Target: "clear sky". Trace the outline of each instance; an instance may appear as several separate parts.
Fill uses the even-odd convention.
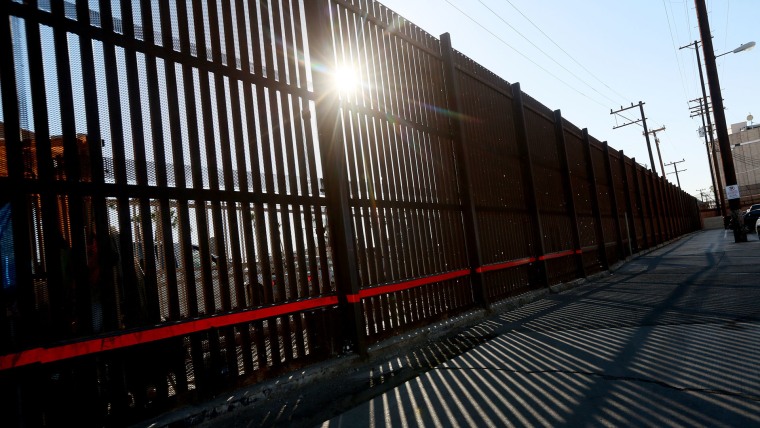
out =
[[[561,109],[563,116],[581,128],[588,128],[591,135],[645,164],[650,164],[642,127],[635,124],[613,130],[614,126],[627,123],[627,119],[610,115],[610,111],[643,101],[649,129],[667,128],[658,134],[664,164],[685,160],[677,165],[682,189],[699,198],[699,189],[708,189],[712,186],[704,141],[697,132],[702,120],[690,117],[688,101],[702,96],[694,49],[678,49],[700,38],[693,0],[676,1],[664,0],[381,0],[385,5],[435,37],[449,31],[453,47],[510,82],[520,82],[522,90],[552,109]],[[718,69],[728,126],[745,120],[751,112],[760,123],[760,47],[752,50],[718,57]],[[708,0],[707,5],[716,56],[750,41],[760,41],[760,0]],[[639,119],[638,108],[622,113],[629,119]],[[667,174],[668,180],[676,184],[676,174]],[[652,138],[655,162],[659,163]],[[673,172],[673,165],[666,167],[666,172]]]

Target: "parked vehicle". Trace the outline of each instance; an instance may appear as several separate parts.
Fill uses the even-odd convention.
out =
[[[756,222],[760,217],[760,204],[753,204],[742,216],[743,224],[748,227],[753,228]]]

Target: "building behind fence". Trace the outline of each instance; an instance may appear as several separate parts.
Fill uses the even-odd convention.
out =
[[[370,344],[516,295],[599,272],[630,255],[700,228],[696,200],[542,104],[455,50],[447,34],[436,39],[378,3],[369,0],[263,1],[54,1],[5,2],[0,11],[0,90],[2,98],[0,137],[0,306],[0,404],[7,425],[55,425],[64,420],[80,420],[85,425],[111,425],[143,420],[155,414],[346,353],[364,354]],[[335,72],[347,68],[360,83],[352,88],[336,85]]]

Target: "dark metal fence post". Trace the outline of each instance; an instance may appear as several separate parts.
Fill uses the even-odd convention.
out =
[[[682,214],[684,221],[684,228],[685,226],[684,234],[692,231],[691,225],[691,221],[689,213],[689,207],[687,194],[683,191],[680,191],[681,197]]]
[[[464,226],[470,271],[475,301],[486,309],[490,308],[490,302],[484,286],[483,274],[476,271],[482,264],[482,258],[477,215],[471,187],[471,177],[468,162],[468,156],[467,141],[462,129],[458,113],[461,107],[461,98],[459,85],[457,80],[450,35],[445,33],[440,36],[440,42],[448,110],[454,113],[450,122],[451,136],[453,140],[460,169],[457,175],[462,203]]]
[[[662,225],[660,221],[660,214],[658,208],[656,189],[654,183],[654,173],[651,171],[645,171],[645,184],[648,195],[650,214],[650,220],[652,224],[654,240],[653,246],[657,246],[663,242],[663,234]]]
[[[647,220],[644,211],[644,207],[641,189],[639,173],[639,168],[635,158],[632,158],[633,178],[635,196],[636,200],[638,217],[641,219],[643,248],[650,248],[649,239],[647,235]]]
[[[666,198],[665,189],[664,178],[659,176],[655,175],[655,182],[657,189],[658,198],[659,206],[660,218],[663,225],[663,242],[668,241],[672,238],[672,231],[670,223],[668,219],[667,196]]]
[[[576,209],[569,162],[568,157],[562,116],[560,110],[555,110],[554,115],[556,140],[558,153],[560,160],[560,165],[564,190],[565,200],[572,227],[572,234],[577,270],[577,275],[581,278],[586,277],[585,267],[583,261],[583,256],[581,250],[581,242]]]
[[[609,268],[608,258],[606,252],[606,243],[602,226],[601,212],[599,205],[598,191],[593,163],[593,158],[591,152],[591,145],[587,127],[582,130],[582,136],[587,168],[587,174],[591,191],[591,205],[595,223],[595,228],[598,250],[598,258],[604,270]]]
[[[341,132],[341,108],[339,96],[332,83],[335,64],[333,51],[330,4],[325,0],[317,0],[304,2],[310,44],[310,60],[314,91],[317,95],[316,112],[317,127],[324,178],[326,202],[335,279],[345,330],[343,334],[344,345],[363,356],[367,355],[366,335],[361,300],[357,298],[359,294],[359,282],[355,240],[348,191],[348,178],[345,160],[345,149]]]
[[[679,191],[680,197],[680,201],[681,205],[682,215],[684,226],[684,233],[692,232],[691,230],[689,211],[687,201],[687,194],[682,190]]]
[[[668,228],[668,240],[672,240],[675,236],[674,229],[673,215],[670,198],[669,184],[664,175],[661,178],[661,187],[663,202],[663,212],[666,223],[666,227]]]
[[[667,208],[668,217],[670,220],[670,235],[671,239],[679,235],[678,230],[678,211],[676,207],[674,195],[674,190],[675,186],[663,178],[665,185],[666,190],[665,194],[667,195],[668,199],[666,206]]]
[[[533,220],[532,225],[532,229],[535,246],[534,250],[536,259],[537,276],[538,280],[546,287],[549,283],[546,262],[543,257],[546,253],[543,237],[543,231],[536,193],[536,189],[531,157],[528,134],[521,88],[519,83],[515,83],[511,85],[513,101],[513,115],[516,135],[523,174],[524,191],[528,214]]]
[[[608,143],[605,140],[602,144],[605,161],[605,170],[609,187],[610,203],[612,211],[612,215],[615,227],[616,237],[616,245],[618,260],[621,260],[625,258],[625,251],[623,248],[623,244],[622,231],[619,212],[617,197],[615,189],[615,184],[612,171],[612,163],[610,157],[611,156]]]
[[[628,175],[626,158],[622,149],[619,153],[620,158],[620,169],[622,173],[622,183],[624,192],[626,212],[626,227],[631,251],[631,255],[639,251],[638,246],[637,232],[631,199],[631,193],[630,184],[628,179]]]
[[[673,225],[674,235],[678,237],[681,233],[680,220],[680,211],[678,208],[676,191],[676,187],[672,183],[668,183],[668,189],[669,201],[672,212],[671,219],[672,217]]]
[[[669,231],[668,235],[670,240],[674,238],[676,234],[675,229],[674,214],[672,205],[670,183],[666,180],[665,176],[661,177],[661,181],[663,200],[663,211],[665,215],[666,224]]]

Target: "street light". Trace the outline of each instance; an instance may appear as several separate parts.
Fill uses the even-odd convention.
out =
[[[747,242],[747,235],[740,223],[739,214],[741,203],[728,134],[720,85],[712,42],[712,38],[706,6],[704,0],[695,0],[698,20],[705,59],[705,65],[711,97],[716,130],[720,149],[726,186],[726,193],[733,222],[734,236],[735,242]],[[755,43],[747,43],[731,52],[739,52],[752,47]]]
[[[719,55],[715,56],[715,58],[716,58],[732,53],[737,53],[750,50],[754,48],[756,43],[753,41],[743,44],[732,51],[729,51]]]

